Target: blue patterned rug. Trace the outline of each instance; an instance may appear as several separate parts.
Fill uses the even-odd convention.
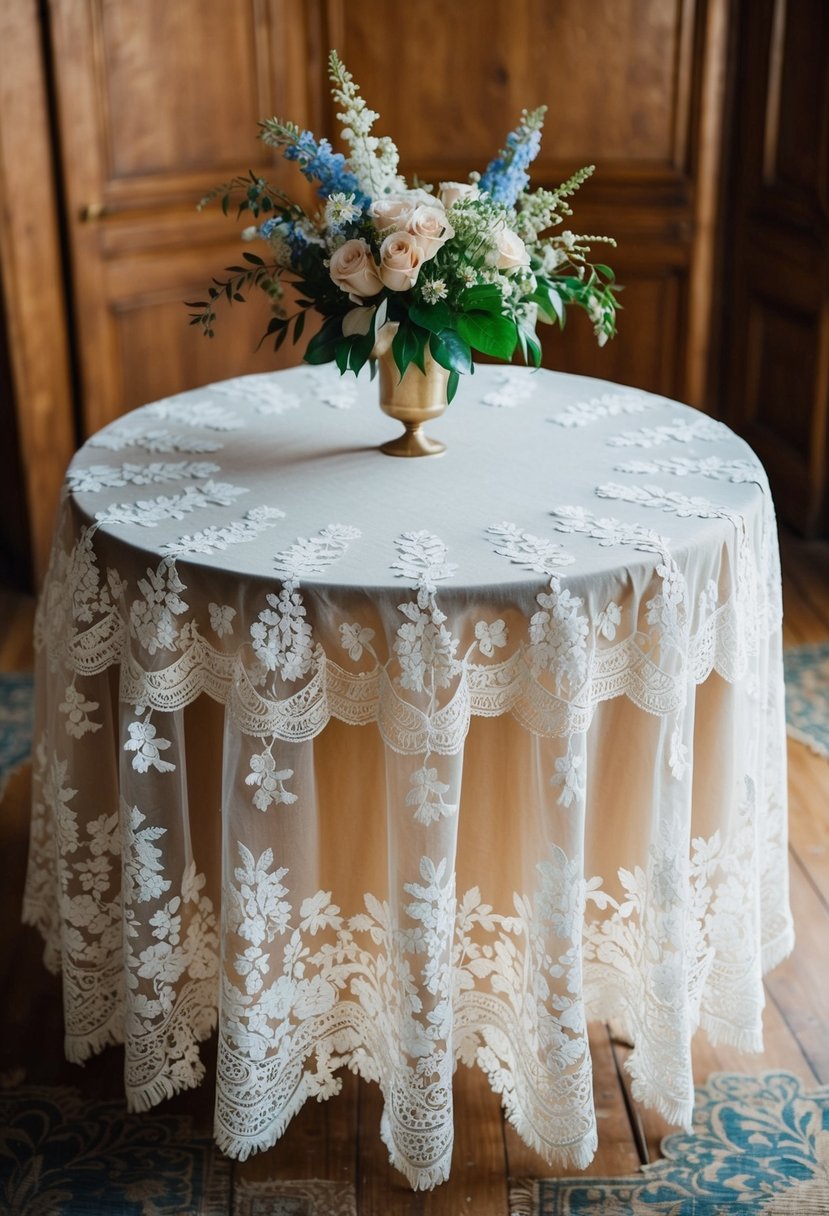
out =
[[[662,1142],[663,1159],[626,1178],[569,1178],[516,1182],[510,1189],[510,1211],[513,1216],[734,1216],[827,1216],[829,1212],[829,1086],[805,1092],[796,1076],[781,1070],[756,1077],[738,1074],[716,1074],[697,1090],[693,1132],[673,1134]]]
[[[829,642],[801,646],[784,651],[784,663],[786,683],[786,712],[789,735],[805,744],[817,754],[829,758]]]
[[[87,1100],[78,1090],[66,1087],[18,1086],[0,1092],[0,1212],[26,1216],[124,1216],[228,1216],[230,1198],[230,1163],[214,1149],[211,1138],[194,1136],[187,1116],[128,1115],[123,1102]]]
[[[33,677],[31,673],[0,673],[0,796],[12,771],[30,758],[32,746],[33,720]]]

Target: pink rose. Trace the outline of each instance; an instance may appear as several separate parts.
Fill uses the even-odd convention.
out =
[[[364,239],[352,239],[347,241],[332,254],[329,267],[330,276],[335,285],[350,295],[359,299],[377,294],[383,287],[370,248]]]
[[[463,183],[451,181],[439,183],[439,197],[445,208],[450,208],[453,204],[461,199],[476,199],[479,194],[479,187],[475,184]]]
[[[416,208],[425,205],[440,207],[440,201],[422,189],[419,188],[384,196],[371,203],[368,212],[379,232],[390,230],[399,231],[406,228]]]
[[[454,236],[454,230],[448,222],[443,207],[429,206],[417,206],[406,226],[406,230],[415,237],[424,255],[424,261],[433,257],[447,240]]]
[[[392,291],[403,291],[412,287],[417,280],[420,268],[425,258],[417,238],[409,232],[399,231],[388,235],[381,245],[379,274],[383,284]]]
[[[489,255],[487,260],[497,269],[504,270],[511,270],[529,266],[530,262],[529,255],[521,238],[507,227],[503,226],[497,229],[494,235],[495,239],[495,250]]]

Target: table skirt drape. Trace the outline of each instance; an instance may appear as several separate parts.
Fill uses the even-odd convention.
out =
[[[198,1045],[218,1028],[215,1135],[222,1150],[241,1159],[274,1143],[304,1102],[334,1096],[344,1067],[381,1086],[385,1103],[382,1133],[393,1162],[417,1188],[446,1178],[452,1151],[452,1075],[458,1062],[483,1068],[521,1137],[551,1162],[583,1168],[597,1147],[587,1020],[615,1018],[635,1045],[628,1062],[637,1099],[686,1126],[693,1110],[691,1038],[696,1028],[747,1051],[761,1050],[762,978],[793,946],[787,884],[784,714],[776,537],[770,499],[761,486],[752,512],[700,521],[717,532],[703,555],[671,549],[658,536],[580,511],[554,517],[550,536],[618,546],[619,571],[591,578],[559,569],[556,545],[504,525],[486,537],[505,562],[503,584],[454,589],[450,555],[438,536],[418,532],[397,538],[392,589],[336,586],[325,573],[352,538],[343,524],[283,551],[273,579],[229,582],[195,556],[148,555],[65,502],[38,616],[38,694],[31,846],[24,915],[44,935],[47,965],[63,974],[67,1056],[78,1063],[111,1043],[124,1043],[128,1104],[140,1111],[205,1078]],[[509,581],[511,565],[538,571],[535,581]]]

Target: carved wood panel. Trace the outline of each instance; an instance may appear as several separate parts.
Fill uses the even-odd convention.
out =
[[[175,0],[141,0],[51,0],[50,13],[81,384],[83,430],[88,434],[132,405],[218,378],[285,364],[297,357],[289,348],[276,358],[253,352],[267,320],[264,310],[249,304],[220,319],[227,331],[207,351],[198,330],[188,328],[186,308],[173,302],[202,297],[209,278],[240,257],[233,225],[216,210],[196,214],[195,203],[209,187],[251,168],[279,181],[289,165],[274,166],[269,151],[255,137],[260,116],[285,111],[303,122],[313,105],[308,96],[307,74],[313,48],[302,0]]]
[[[827,415],[829,411],[829,42],[829,9],[822,0],[756,0],[741,3],[735,41],[738,48],[733,144],[739,151],[729,185],[726,230],[732,252],[728,339],[724,364],[723,414],[754,446],[768,468],[780,515],[804,533],[829,530],[827,471]]]

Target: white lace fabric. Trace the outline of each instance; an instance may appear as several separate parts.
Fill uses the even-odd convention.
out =
[[[750,450],[721,424],[661,398],[575,377],[481,367],[439,424],[450,449],[442,460],[391,461],[374,450],[389,429],[368,384],[343,384],[326,368],[241,378],[143,408],[93,437],[72,463],[37,621],[37,733],[30,859],[23,917],[44,934],[46,965],[63,973],[67,1057],[80,1062],[109,1043],[124,1042],[127,1100],[140,1110],[205,1079],[198,1046],[217,1025],[216,1141],[238,1159],[271,1146],[306,1100],[336,1094],[343,1066],[380,1085],[386,1105],[381,1131],[392,1161],[418,1189],[446,1179],[452,1154],[452,1075],[458,1062],[483,1068],[521,1137],[550,1161],[582,1169],[597,1147],[587,1020],[616,1018],[636,1044],[629,1060],[636,1098],[687,1126],[694,1102],[689,1042],[696,1029],[748,1051],[761,1050],[763,975],[793,944],[788,900],[780,582],[774,514],[765,475]]]

